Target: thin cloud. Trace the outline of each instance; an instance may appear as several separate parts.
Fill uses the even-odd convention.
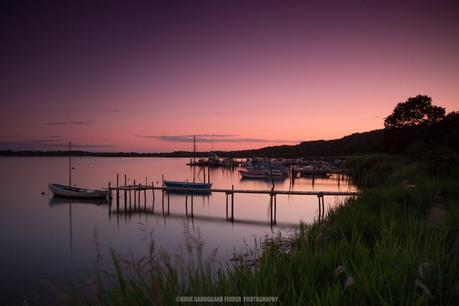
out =
[[[107,144],[73,144],[72,142],[72,147],[77,148],[111,148],[116,147],[115,145]],[[68,146],[68,144],[65,144],[65,146]]]
[[[115,108],[108,110],[110,113],[117,114],[137,114],[142,112],[137,109],[125,108]]]
[[[54,139],[36,139],[34,140],[5,141],[0,141],[0,150],[6,149],[21,150],[64,150],[68,149],[68,143],[66,142],[63,143],[62,140]],[[71,145],[73,149],[82,149],[80,150],[95,149],[112,148],[116,145],[106,144],[80,144],[76,143]]]
[[[42,139],[30,140],[30,143],[39,144],[55,144],[57,142],[61,142],[61,140],[59,139],[54,138],[50,138],[48,139]]]
[[[159,136],[155,135],[134,135],[141,138],[154,139],[166,142],[184,142],[188,143],[194,141],[194,136],[196,136],[196,141],[202,143],[208,143],[212,142],[219,143],[296,143],[300,141],[298,141],[275,139],[253,138],[241,137],[236,137],[240,135],[228,134],[199,134],[195,135],[163,135]]]
[[[84,125],[88,125],[92,123],[91,121],[58,121],[56,122],[48,122],[44,124],[48,125],[52,125],[54,126],[61,125],[80,125],[78,126]]]

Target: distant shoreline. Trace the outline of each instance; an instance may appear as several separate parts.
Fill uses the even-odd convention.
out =
[[[123,152],[100,152],[78,151],[72,151],[70,156],[79,157],[185,157],[183,158],[190,157],[190,158],[195,157],[207,156],[210,152],[200,152],[196,153],[190,152],[177,152],[155,153]],[[0,152],[0,157],[14,156],[15,157],[65,157],[69,156],[69,151],[20,151],[4,150]],[[231,155],[228,152],[227,155]]]
[[[212,153],[220,157],[245,158],[256,156],[261,156],[275,158],[306,158],[310,159],[319,158],[340,158],[355,154],[365,153],[367,154],[376,151],[369,140],[370,138],[374,142],[378,142],[382,134],[381,129],[368,132],[352,134],[339,139],[327,140],[323,140],[305,141],[295,145],[287,145],[269,146],[257,149],[240,150],[230,151],[204,151],[200,152],[184,151],[162,152],[93,152],[77,150],[72,150],[72,156],[109,157],[173,157],[194,158],[207,157]],[[0,156],[46,156],[50,157],[55,156],[69,156],[68,150],[45,151],[39,150],[17,150],[5,149],[0,151]]]
[[[220,157],[243,158],[248,158],[254,156],[260,156],[259,150],[251,150],[247,151],[228,151],[206,152],[190,152],[184,151],[176,152],[154,153],[124,152],[99,152],[77,151],[71,151],[71,157],[103,157],[114,158],[112,157],[121,158],[143,158],[147,157],[160,158],[206,158],[212,153]],[[16,151],[4,150],[0,152],[0,157],[69,157],[69,151]],[[325,159],[331,159],[342,158],[345,156],[322,156],[319,155],[315,156],[290,156],[287,158]],[[278,155],[270,155],[271,158],[281,158],[286,156]],[[266,152],[262,152],[261,156],[266,156]]]

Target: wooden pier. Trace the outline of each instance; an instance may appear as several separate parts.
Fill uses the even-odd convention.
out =
[[[153,182],[149,185],[146,181],[145,184],[135,184],[130,185],[118,186],[119,182],[117,175],[117,186],[113,188],[109,182],[108,188],[111,196],[113,191],[115,191],[115,196],[117,211],[120,211],[119,207],[120,201],[120,192],[124,192],[124,203],[125,207],[129,202],[129,208],[132,202],[131,193],[133,193],[134,207],[139,206],[140,208],[142,194],[144,199],[144,205],[146,208],[147,191],[152,191],[153,211],[155,203],[155,191],[161,191],[161,202],[163,214],[169,214],[170,200],[170,193],[177,193],[185,196],[185,207],[186,215],[188,215],[188,206],[190,206],[191,214],[192,218],[194,215],[194,196],[208,196],[214,193],[224,193],[226,196],[226,220],[234,222],[235,194],[264,194],[270,196],[270,225],[277,224],[276,216],[277,208],[277,195],[317,196],[318,200],[319,215],[317,219],[322,220],[325,216],[324,196],[350,196],[355,197],[359,195],[359,192],[312,191],[303,191],[277,190],[273,188],[264,190],[244,189],[234,189],[234,185],[229,189],[216,188],[208,189],[184,188],[180,188],[161,186],[155,186]],[[188,205],[188,197],[190,197],[190,205]],[[167,199],[167,208],[165,205]]]

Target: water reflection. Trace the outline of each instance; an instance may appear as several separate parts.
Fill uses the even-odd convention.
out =
[[[68,216],[69,246],[70,254],[73,254],[73,234],[72,209],[72,205],[108,205],[109,201],[106,199],[76,199],[54,196],[49,199],[49,207],[58,206],[63,206],[68,205]]]
[[[0,174],[2,206],[0,240],[4,251],[0,256],[4,278],[0,283],[0,293],[6,300],[15,301],[7,304],[19,304],[18,297],[27,296],[39,282],[44,271],[54,275],[60,281],[79,273],[84,278],[85,272],[93,268],[95,255],[95,232],[105,253],[109,254],[111,247],[124,255],[130,250],[141,258],[148,250],[147,243],[141,234],[153,232],[156,248],[175,255],[179,246],[183,244],[185,227],[200,233],[202,240],[205,244],[204,256],[210,256],[215,247],[219,249],[219,260],[225,261],[235,250],[243,247],[243,241],[278,233],[288,234],[291,225],[301,222],[310,223],[317,219],[320,212],[317,203],[317,197],[281,195],[277,199],[277,225],[271,225],[270,195],[236,194],[234,201],[234,218],[227,218],[225,193],[214,193],[208,196],[193,196],[193,206],[190,196],[171,194],[162,198],[161,192],[157,191],[153,200],[153,192],[130,194],[120,193],[118,202],[115,197],[111,203],[103,201],[67,199],[54,197],[48,199],[44,193],[50,181],[63,182],[68,178],[67,168],[68,158],[0,158]],[[168,179],[185,180],[193,177],[192,167],[185,166],[187,159],[165,158],[89,158],[79,157],[74,159],[75,171],[72,178],[77,185],[98,188],[105,188],[110,180],[114,184],[118,173],[123,185],[125,173],[127,183],[144,182],[146,177],[157,186],[161,183],[162,173]],[[293,180],[275,181],[275,190],[318,191],[354,191],[355,187],[343,176],[333,175],[329,178],[319,178],[297,177]],[[215,189],[227,189],[234,185],[234,189],[271,189],[272,181],[241,180],[238,171],[224,168],[211,168],[209,172]],[[326,211],[344,198],[325,197]],[[205,179],[203,170],[196,181]]]
[[[50,206],[61,205],[71,205],[73,204],[78,205],[82,204],[82,205],[86,204],[91,205],[108,205],[109,201],[105,199],[77,199],[67,198],[54,196],[49,199],[49,204]]]
[[[213,223],[217,225],[220,223],[227,223],[229,222],[236,225],[240,224],[267,227],[273,225],[269,221],[247,220],[241,219],[237,219],[231,220],[224,217],[209,216],[203,215],[194,215],[183,213],[159,213],[150,208],[144,209],[132,209],[127,211],[123,210],[112,212],[120,216],[141,216],[145,215],[164,218],[165,219],[178,219],[185,220],[190,222],[199,221],[199,222],[203,221]],[[285,222],[275,224],[279,227],[286,228],[296,225],[297,224]]]

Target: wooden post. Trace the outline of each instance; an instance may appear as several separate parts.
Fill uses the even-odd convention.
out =
[[[136,205],[137,198],[135,186],[136,186],[136,181],[134,178],[133,183],[133,191],[134,203],[134,207],[135,209]]]
[[[321,212],[322,210],[321,215],[323,221],[324,218],[324,203],[323,205],[324,201],[324,197],[325,196],[321,195]]]
[[[320,202],[321,216],[323,220],[323,210],[322,201],[322,197],[320,197]]]
[[[124,200],[125,206],[126,208],[127,200],[127,191],[128,190],[124,189]],[[127,178],[125,173],[124,176],[124,187],[127,187]]]
[[[117,205],[119,205],[119,188],[118,190],[119,184],[119,175],[117,172],[117,176],[116,187],[117,187],[116,196]]]
[[[228,193],[227,192],[225,193],[226,197],[226,218],[228,221]]]
[[[71,174],[72,170],[71,161],[71,142],[69,142],[69,166],[68,164],[69,168],[69,186],[72,186]]]
[[[117,189],[117,197],[116,202],[117,210],[119,210],[119,197],[118,192],[119,192]]]
[[[233,222],[234,220],[234,185],[232,185],[231,201],[231,218]]]
[[[322,194],[322,217],[324,220],[325,216],[325,206],[324,197]]]
[[[275,193],[274,196],[274,224],[277,224],[276,218],[277,212],[276,214],[277,206],[277,197]]]
[[[270,223],[272,227],[273,224],[273,195],[274,194],[270,193],[270,201],[269,205],[270,209]]]
[[[131,190],[131,186],[129,186],[129,210],[131,207],[132,199]]]
[[[168,191],[167,196],[167,207],[168,215],[170,215],[170,194]]]
[[[134,209],[136,206],[137,201],[137,197],[136,188],[135,181],[134,179],[133,191],[134,205]]]
[[[323,194],[318,194],[319,209],[319,221],[321,221],[324,217],[324,198]]]
[[[319,221],[323,220],[322,219],[322,200],[320,199],[320,195],[318,196],[319,202]]]
[[[186,191],[185,196],[185,213],[187,217],[188,214],[188,195],[187,197],[188,191]]]
[[[146,206],[146,196],[147,198],[146,191],[146,187],[148,186],[147,177],[145,178],[145,182],[144,197],[144,202]]]
[[[154,215],[155,198],[155,194],[154,183],[152,180],[152,211]]]
[[[323,217],[322,212],[323,214],[322,205],[322,198],[320,195],[319,199],[320,211],[321,220]]]
[[[126,208],[127,200],[127,191],[128,190],[124,189],[124,205]]]
[[[191,206],[191,216],[193,219],[194,215],[194,204],[192,201]]]
[[[162,189],[162,195],[161,199],[162,203],[162,212],[164,216],[164,189]]]
[[[141,196],[141,185],[139,182],[138,193],[138,204],[140,208],[141,200],[140,202]]]
[[[194,196],[193,191],[190,191],[191,195],[191,206],[195,205],[194,204]]]

